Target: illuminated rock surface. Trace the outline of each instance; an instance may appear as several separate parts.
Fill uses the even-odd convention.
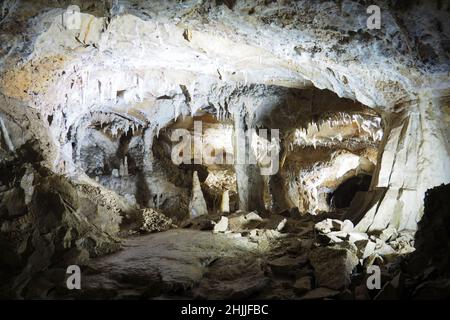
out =
[[[428,239],[445,221],[444,209],[427,209],[440,217],[425,220],[424,234],[419,232],[426,206],[426,191],[450,182],[450,69],[449,62],[450,8],[445,1],[381,2],[382,29],[368,29],[366,7],[357,1],[139,1],[32,1],[4,0],[0,8],[0,297],[65,297],[64,274],[68,264],[81,264],[91,287],[80,297],[130,298],[147,297],[234,298],[346,298],[375,298],[377,293],[363,289],[366,268],[374,264],[383,267],[385,288],[378,297],[446,295],[449,277],[438,264],[430,271],[421,265]],[[172,138],[177,129],[189,133],[191,140],[183,152],[189,163],[175,163],[172,156],[180,141]],[[411,270],[399,277],[400,260],[410,253],[421,276],[410,288]],[[262,151],[277,150],[277,171],[267,176]],[[68,4],[78,4],[82,12],[73,25],[67,25]],[[214,148],[214,154],[196,154],[196,134],[200,131],[205,149]],[[256,158],[254,163],[239,163],[240,154]],[[194,161],[198,159],[223,159],[221,164]],[[446,246],[434,251],[449,255]],[[433,195],[429,203],[444,203]],[[329,262],[338,266],[330,273]],[[148,235],[142,233],[167,230],[175,229]],[[244,150],[235,147],[241,140]]]

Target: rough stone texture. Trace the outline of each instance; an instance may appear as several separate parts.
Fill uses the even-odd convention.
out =
[[[190,214],[191,218],[200,216],[209,214],[208,213],[208,211],[206,203],[203,194],[199,180],[197,171],[196,170],[193,174],[192,196],[191,201],[189,206]]]
[[[246,214],[242,214],[246,212],[237,212],[228,216],[230,230],[239,232],[240,231],[251,229],[263,225],[263,219],[259,216],[257,212],[251,212]]]
[[[283,117],[261,117],[282,104],[285,111],[290,110],[292,90],[282,89],[288,87],[304,90],[304,99],[314,101],[313,109],[296,106],[304,114],[298,129],[308,129],[306,135],[298,135],[306,144],[327,143],[330,139],[345,140],[358,125],[350,121],[323,126],[331,117],[316,122],[322,99],[333,105],[334,113],[339,113],[339,103],[331,103],[329,91],[313,90],[311,86],[332,91],[338,95],[387,112],[400,111],[401,121],[392,121],[389,113],[383,146],[387,150],[380,156],[374,188],[392,188],[359,227],[373,230],[390,224],[398,229],[413,228],[422,214],[414,211],[426,189],[449,180],[448,175],[435,172],[448,172],[447,142],[441,128],[445,128],[446,102],[438,98],[448,91],[448,59],[446,47],[449,27],[445,5],[432,2],[405,6],[382,2],[383,30],[367,30],[365,23],[367,17],[365,6],[355,1],[317,3],[313,1],[280,4],[243,1],[230,8],[213,2],[145,2],[137,1],[121,1],[120,8],[90,1],[79,2],[82,12],[80,30],[66,29],[60,24],[65,2],[56,8],[54,2],[42,1],[31,4],[7,2],[3,19],[1,91],[4,95],[3,111],[14,119],[24,113],[24,103],[31,103],[42,119],[29,128],[30,133],[41,136],[48,166],[57,172],[75,173],[73,153],[84,150],[79,143],[87,128],[82,116],[103,112],[106,126],[111,133],[135,132],[144,153],[141,169],[148,174],[151,166],[153,137],[178,116],[193,114],[209,105],[222,120],[231,114],[250,127],[262,124],[276,128],[280,120],[289,126]],[[134,196],[145,205],[152,197],[172,211],[175,205],[187,207],[187,203],[177,203],[176,194],[187,196],[189,191],[173,183],[164,183],[155,177],[131,178],[130,182],[149,189],[148,194]],[[260,195],[261,180],[255,168],[237,168],[240,198],[245,200],[241,209],[262,209]],[[358,114],[363,134],[379,140],[379,119]],[[307,209],[315,213],[324,202],[309,194]],[[279,196],[273,208],[280,211],[293,204]],[[346,102],[344,110],[348,119],[358,104]],[[405,154],[409,154],[407,170],[419,169],[417,175],[403,172]],[[332,130],[332,125],[343,125],[341,136]],[[28,35],[26,44],[17,40],[19,35]],[[101,183],[112,185],[114,179],[108,178]],[[273,191],[281,181],[271,181]],[[423,133],[415,136],[415,128],[422,128]],[[428,159],[430,151],[440,155]],[[35,18],[31,24],[26,23],[32,14]],[[394,198],[405,205],[396,207]],[[14,141],[10,141],[8,149],[14,148]],[[316,125],[317,133],[310,131]]]
[[[11,187],[10,191],[1,192],[0,219],[1,223],[0,240],[1,252],[0,263],[2,271],[2,285],[0,289],[0,296],[20,298],[24,296],[24,288],[33,283],[33,278],[47,268],[75,264],[84,264],[91,258],[116,251],[120,248],[120,242],[117,237],[119,217],[111,210],[101,212],[101,204],[96,204],[91,207],[89,212],[79,201],[88,195],[80,191],[65,178],[51,173],[46,169],[36,165],[28,166],[24,178],[15,182],[6,180],[14,178],[20,168],[16,167],[11,172],[2,174],[2,182]],[[18,184],[33,172],[33,188],[22,189],[23,185]],[[25,204],[24,197],[29,197],[29,203],[18,210],[14,207],[11,201]],[[90,214],[95,218],[91,220]]]
[[[450,295],[450,291],[449,280],[450,276],[449,269],[449,239],[450,235],[449,222],[449,197],[450,185],[447,184],[428,190],[425,199],[425,211],[423,219],[420,221],[418,230],[415,236],[415,242],[416,250],[407,258],[406,273],[413,279],[410,293],[413,298],[420,299],[447,299]]]
[[[349,250],[343,248],[333,247],[322,247],[311,251],[309,258],[314,269],[319,285],[325,287],[336,290],[342,289],[350,284],[350,276],[353,270],[358,263],[359,262],[357,256]],[[334,266],[331,269],[330,266]]]
[[[424,213],[422,201],[427,190],[450,181],[449,37],[450,33],[449,5],[444,1],[379,1],[384,16],[381,30],[368,30],[366,4],[360,1],[242,1],[236,2],[224,1],[73,1],[81,6],[80,26],[75,29],[64,26],[63,14],[71,1],[8,1],[2,1],[0,15],[0,209],[2,261],[8,271],[21,273],[12,287],[20,296],[27,282],[40,281],[30,276],[47,269],[51,260],[67,253],[67,260],[84,261],[89,256],[110,252],[118,247],[115,237],[121,231],[135,231],[133,223],[141,220],[144,207],[161,210],[177,223],[188,218],[194,207],[200,215],[215,210],[215,187],[225,185],[234,192],[236,206],[245,211],[257,210],[264,219],[268,213],[319,214],[333,209],[327,198],[345,181],[361,173],[373,175],[370,189],[357,195],[343,220],[348,219],[354,223],[322,235],[328,242],[350,247],[369,264],[380,259],[388,260],[394,253],[411,251],[412,235]],[[280,150],[280,171],[269,178],[262,175],[261,158],[253,144],[265,139],[244,137],[245,156],[255,155],[256,164],[229,164],[226,184],[214,183],[199,174],[220,169],[198,165],[175,165],[170,158],[171,143],[163,132],[199,118],[207,114],[220,120],[239,136],[237,129],[280,129],[280,138],[270,146]],[[348,249],[317,248],[312,255],[321,279],[335,286],[347,284],[347,274],[355,259]],[[256,229],[246,225],[249,239],[261,246],[281,237],[278,230]],[[248,275],[248,289],[240,291],[233,280],[220,290],[247,296],[264,289],[264,284]],[[335,280],[321,268],[327,254],[338,260],[343,276]],[[138,270],[137,280],[147,277],[158,283],[158,275],[150,268]],[[115,297],[115,279],[106,279],[101,292]],[[305,297],[328,297],[336,295],[334,291],[318,288]],[[312,239],[312,225],[304,224],[297,236]],[[283,233],[299,227],[287,220]],[[361,234],[371,235],[367,243],[359,243]],[[201,194],[202,183],[209,184],[208,193]],[[143,296],[156,295],[154,287]],[[95,288],[102,279],[92,280]],[[116,270],[120,277],[126,277],[121,270]],[[129,297],[143,293],[130,292]]]
[[[64,279],[65,270],[54,270],[54,274],[43,274],[43,278],[50,282],[48,289],[40,298],[66,298],[70,297],[79,299],[94,298],[114,299],[131,298],[149,298],[169,296],[175,297],[179,295],[204,297],[202,298],[245,297],[262,290],[267,283],[262,273],[260,264],[254,255],[258,246],[244,238],[237,239],[223,235],[213,235],[212,233],[189,230],[172,230],[165,232],[130,238],[124,243],[123,250],[111,255],[92,261],[82,269],[84,276],[82,282],[83,291],[68,291],[58,279]],[[185,254],[188,249],[190,254]]]
[[[419,224],[419,228],[415,236],[416,252],[411,255],[411,265],[422,270],[431,265],[435,267],[440,274],[450,276],[449,269],[449,255],[450,249],[449,245],[450,231],[450,204],[449,199],[450,185],[446,184],[432,189],[427,192],[425,199],[425,216]]]
[[[247,258],[243,257],[241,258],[221,258],[210,267],[204,279],[200,282],[199,286],[194,292],[195,298],[206,299],[241,299],[250,298],[263,290],[269,285],[269,278],[264,275],[264,268],[261,264],[261,261],[253,257]]]
[[[307,262],[308,258],[305,254],[301,256],[294,257],[290,256],[283,256],[269,262],[269,266],[273,273],[281,275],[295,276],[299,269],[303,267]]]
[[[141,228],[141,230],[148,232],[156,232],[168,230],[172,225],[172,220],[161,213],[151,209],[144,209],[144,212],[142,213],[143,219],[143,224]]]
[[[312,289],[312,285],[311,283],[312,281],[310,277],[303,277],[295,281],[293,288],[294,286],[294,291],[298,294],[303,294],[311,290]]]
[[[323,244],[337,244],[341,247],[351,248],[356,254],[361,261],[367,267],[374,263],[377,258],[384,259],[391,259],[394,257],[404,256],[414,251],[414,240],[413,236],[414,232],[410,230],[404,230],[399,232],[393,226],[383,230],[372,231],[368,233],[364,232],[355,232],[351,221],[347,220],[341,221],[337,219],[332,219],[328,218],[315,224],[315,229],[319,232],[318,237],[319,242]]]

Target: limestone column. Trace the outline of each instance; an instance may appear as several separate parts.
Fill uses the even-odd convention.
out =
[[[286,187],[286,182],[282,173],[284,161],[286,156],[286,150],[285,137],[282,137],[280,143],[280,162],[279,171],[275,175],[269,176],[269,190],[272,198],[273,206],[272,210],[276,213],[280,213],[286,210],[288,210],[295,206],[289,198],[289,193]]]
[[[155,134],[155,132],[153,128],[150,127],[145,130],[144,135],[144,152],[143,165],[143,169],[144,173],[148,173],[153,171],[153,154],[152,147]]]
[[[235,144],[234,148],[235,152],[235,168],[237,183],[237,188],[239,203],[239,210],[250,211],[256,210],[261,213],[265,210],[263,198],[264,183],[259,168],[256,163],[252,163],[252,157],[254,158],[250,145],[250,138],[248,132],[245,111],[242,110],[234,116],[235,124],[234,132]]]

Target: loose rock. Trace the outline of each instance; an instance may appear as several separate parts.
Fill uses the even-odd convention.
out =
[[[358,263],[358,257],[354,253],[347,249],[331,247],[319,247],[312,251],[309,256],[311,263],[315,271],[316,277],[320,286],[336,290],[342,289],[350,284],[350,276],[354,268]],[[334,266],[331,269],[330,266]]]

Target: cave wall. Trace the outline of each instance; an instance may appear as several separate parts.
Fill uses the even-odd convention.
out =
[[[424,96],[421,101],[412,103],[405,107],[404,111],[397,114],[391,114],[387,120],[388,126],[386,137],[382,147],[380,161],[376,170],[376,177],[373,181],[372,190],[384,189],[384,195],[365,215],[356,227],[360,230],[380,230],[390,226],[400,230],[407,229],[415,230],[423,214],[423,200],[426,191],[443,183],[448,183],[450,176],[450,166],[448,136],[446,136],[446,122],[442,112],[448,102],[428,96]]]
[[[55,173],[69,176],[73,180],[89,180],[74,161],[73,140],[85,117],[100,112],[125,118],[142,129],[144,173],[149,173],[155,163],[152,145],[160,130],[178,118],[211,106],[217,114],[233,114],[235,120],[251,129],[259,127],[293,129],[321,122],[316,118],[326,109],[348,111],[361,103],[383,114],[387,124],[372,191],[385,191],[384,200],[368,214],[376,218],[374,228],[391,223],[399,228],[411,228],[421,215],[415,212],[426,188],[448,181],[448,129],[440,122],[448,117],[448,103],[443,106],[439,99],[448,95],[448,37],[449,31],[448,6],[434,2],[420,2],[401,8],[387,2],[380,2],[384,15],[382,30],[367,30],[365,6],[356,1],[258,3],[243,1],[229,7],[213,2],[122,1],[120,6],[89,1],[78,2],[83,12],[78,30],[65,27],[61,18],[69,2],[42,1],[6,1],[2,13],[1,69],[0,82],[2,120],[2,146],[9,157],[18,132],[23,130],[26,141],[36,141],[43,156],[43,164]],[[236,171],[242,208],[264,210],[262,182],[257,166],[241,166]],[[287,199],[277,199],[279,210],[291,205]],[[149,187],[162,184],[161,180],[150,179],[144,183]],[[413,156],[406,164],[408,178],[400,168],[405,164],[405,154]],[[22,125],[20,130],[8,124],[8,120]],[[363,229],[372,225],[371,221],[360,225]],[[295,108],[300,111],[300,116],[293,116]],[[288,115],[276,117],[277,112]]]

